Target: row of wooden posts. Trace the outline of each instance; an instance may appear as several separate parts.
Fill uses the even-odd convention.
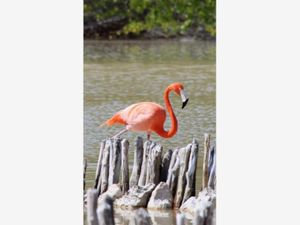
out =
[[[119,184],[123,195],[126,195],[131,188],[138,186],[144,186],[149,184],[153,184],[157,185],[161,182],[165,182],[168,186],[174,198],[174,208],[178,208],[192,196],[195,196],[196,186],[196,172],[199,146],[195,138],[192,143],[183,148],[171,150],[167,150],[163,157],[162,154],[163,147],[159,144],[148,140],[144,143],[142,138],[138,137],[135,144],[134,155],[134,161],[131,175],[129,180],[128,154],[129,142],[125,139],[109,139],[101,142],[96,172],[94,188],[87,191],[86,195],[87,205],[87,218],[90,225],[114,225],[113,208],[113,199],[109,196],[105,196],[97,203],[98,197],[107,191],[109,186],[113,184]],[[202,178],[202,189],[209,187],[215,189],[216,180],[215,171],[216,164],[215,155],[215,147],[210,147],[210,135],[205,133],[204,142],[204,152]],[[180,224],[181,219],[179,215],[177,224]],[[86,160],[84,170],[86,170]]]

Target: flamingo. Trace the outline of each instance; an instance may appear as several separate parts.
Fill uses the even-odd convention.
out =
[[[128,131],[141,132],[147,132],[147,139],[150,139],[151,132],[154,132],[160,136],[164,138],[169,138],[173,137],[176,133],[178,128],[178,123],[169,99],[169,95],[171,91],[174,91],[176,95],[181,96],[182,102],[182,109],[184,108],[189,100],[182,84],[177,82],[171,84],[165,89],[164,94],[164,100],[166,108],[165,110],[162,106],[154,102],[141,102],[131,105],[120,111],[116,113],[109,119],[104,122],[101,126],[105,125],[110,126],[116,124],[120,124],[125,125],[125,129],[122,130],[113,136],[112,138],[116,138]],[[171,121],[171,127],[168,131],[164,129],[164,125],[166,118],[166,110],[167,110],[169,114]]]

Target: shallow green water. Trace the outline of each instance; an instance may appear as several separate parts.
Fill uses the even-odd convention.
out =
[[[196,189],[198,193],[201,183],[202,144],[204,133],[210,133],[215,139],[215,113],[216,109],[215,104],[215,42],[184,41],[85,41],[84,48],[84,158],[88,160],[87,179],[87,188],[93,185],[100,141],[111,136],[123,128],[119,126],[106,128],[97,128],[97,126],[109,118],[116,112],[133,103],[144,101],[154,101],[164,106],[163,97],[164,89],[173,82],[182,82],[189,95],[189,102],[185,109],[181,110],[181,99],[172,93],[170,99],[179,124],[177,135],[170,139],[163,139],[155,134],[152,135],[152,140],[160,142],[165,150],[185,146],[192,141],[192,138],[196,138],[200,144],[200,149],[198,161]],[[146,134],[129,133],[123,136],[130,141],[129,163],[132,167],[134,141],[137,135],[141,135],[146,138]],[[170,128],[169,117],[164,128]],[[174,224],[173,220],[169,220],[169,225]]]

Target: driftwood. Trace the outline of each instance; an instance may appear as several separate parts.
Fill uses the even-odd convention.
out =
[[[129,177],[128,160],[128,152],[129,144],[128,140],[124,139],[121,142],[121,179],[122,193],[124,194],[128,191],[129,187]]]
[[[98,195],[97,190],[93,189],[89,189],[87,192],[87,219],[88,225],[98,225],[98,221],[96,212],[97,206],[97,199]]]
[[[179,208],[183,199],[184,191],[185,191],[186,179],[185,175],[188,168],[189,159],[191,148],[192,145],[190,144],[184,148],[182,148],[179,150],[178,157],[180,160],[180,168],[178,178],[177,188],[175,197],[174,202],[174,206],[175,208]]]
[[[207,187],[209,175],[208,174],[208,158],[210,146],[210,136],[209,134],[205,134],[204,139],[204,150],[203,163],[203,167],[202,184],[202,188],[203,190],[206,186]]]
[[[196,172],[197,165],[198,151],[198,144],[194,138],[192,143],[191,150],[190,154],[189,161],[188,169],[185,176],[186,176],[186,185],[183,199],[182,203],[184,203],[190,197],[195,195],[195,191],[196,187],[195,188]]]
[[[130,179],[130,187],[131,187],[138,184],[139,179],[141,171],[141,169],[143,158],[143,139],[140,137],[138,137],[135,144],[134,159],[133,167],[132,172]]]
[[[171,160],[172,154],[173,153],[172,150],[169,149],[165,154],[162,160],[161,171],[160,177],[160,181],[166,182],[168,176],[168,172]]]
[[[113,200],[110,196],[106,195],[105,195],[98,204],[97,214],[99,225],[114,225],[114,215],[113,204]]]

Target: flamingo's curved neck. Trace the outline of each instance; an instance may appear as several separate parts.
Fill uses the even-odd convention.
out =
[[[164,95],[164,99],[166,107],[167,110],[170,116],[171,122],[171,128],[169,130],[165,131],[162,125],[162,129],[158,131],[158,134],[163,137],[165,138],[169,138],[175,135],[177,131],[178,125],[177,119],[173,111],[173,109],[169,99],[169,94],[171,90],[169,87],[165,90]]]

